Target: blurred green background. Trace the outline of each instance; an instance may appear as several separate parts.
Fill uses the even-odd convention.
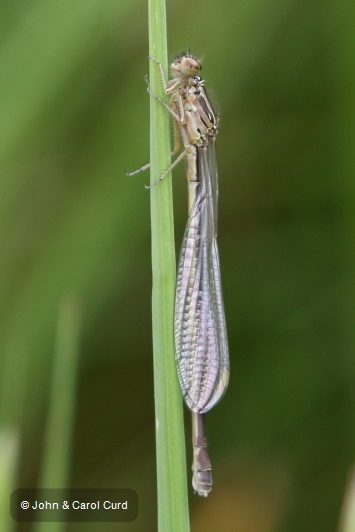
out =
[[[222,403],[207,416],[209,445],[214,468],[214,489],[208,501],[189,494],[192,531],[289,532],[336,531],[348,474],[354,459],[355,429],[355,319],[354,278],[355,136],[354,3],[325,0],[257,0],[253,2],[168,0],[169,54],[188,48],[203,59],[203,75],[216,94],[215,101],[221,115],[218,155],[220,174],[219,241],[231,361],[231,382]],[[81,304],[80,343],[70,464],[70,487],[130,487],[138,491],[140,507],[138,520],[124,524],[69,524],[66,531],[155,531],[157,527],[151,327],[151,285],[149,193],[143,188],[150,176],[126,177],[124,171],[136,169],[149,160],[149,102],[143,79],[148,70],[147,7],[143,0],[19,0],[0,3],[0,288],[1,460],[6,462],[10,487],[37,487],[41,473],[60,303],[72,294]],[[174,174],[174,200],[177,251],[180,245],[186,219],[187,195],[183,164]],[[17,525],[3,517],[2,530],[33,531],[29,525]],[[191,468],[190,416],[186,413],[187,468]],[[64,373],[60,392],[66,395],[67,381]],[[1,503],[7,515],[8,492]]]

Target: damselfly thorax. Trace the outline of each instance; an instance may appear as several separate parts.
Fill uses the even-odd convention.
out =
[[[207,95],[204,85],[204,81],[199,75],[186,79],[186,83],[181,83],[178,91],[179,99],[174,93],[170,101],[170,107],[174,109],[178,113],[180,110],[180,99],[181,97],[184,112],[182,117],[184,123],[181,124],[181,128],[186,128],[188,142],[198,147],[207,146],[211,137],[214,138],[218,132],[218,118]]]

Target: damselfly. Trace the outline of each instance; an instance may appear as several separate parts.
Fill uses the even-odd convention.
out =
[[[218,117],[207,95],[203,79],[199,76],[201,64],[193,55],[186,53],[175,59],[171,66],[172,80],[166,81],[161,64],[155,61],[159,67],[165,93],[170,96],[169,105],[148,89],[151,94],[160,101],[173,117],[175,125],[175,154],[178,149],[179,131],[185,148],[168,169],[152,186],[156,185],[182,158],[187,157],[187,175],[189,194],[189,214],[178,265],[175,302],[174,328],[176,365],[183,397],[192,414],[193,456],[193,486],[198,495],[207,496],[212,488],[211,462],[208,455],[204,416],[221,398],[228,384],[229,374],[229,356],[220,276],[219,257],[217,243],[217,212],[218,178],[215,149],[215,141],[218,130]]]

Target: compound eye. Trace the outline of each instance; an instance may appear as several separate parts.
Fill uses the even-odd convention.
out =
[[[201,69],[201,65],[197,59],[192,57],[184,57],[181,64],[181,71],[184,75],[189,76],[194,76],[199,73]]]

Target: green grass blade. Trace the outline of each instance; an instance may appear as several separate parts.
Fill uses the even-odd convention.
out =
[[[9,427],[0,427],[0,501],[3,501],[0,505],[0,529],[9,532],[14,529],[14,522],[9,513],[9,499],[12,492],[16,487],[16,478],[19,461],[20,439],[19,433],[16,429],[12,429]]]
[[[78,358],[79,352],[80,308],[75,298],[68,296],[62,300],[59,311],[56,345],[53,363],[51,394],[49,402],[48,417],[45,439],[45,446],[41,477],[39,483],[39,488],[64,488],[68,486],[72,438],[72,429],[75,411],[75,405]],[[39,523],[35,527],[36,532],[49,531],[54,532],[60,532],[66,529],[67,524],[62,522],[54,523]]]
[[[20,460],[21,442],[22,435],[21,428],[21,419],[24,406],[26,382],[26,373],[28,358],[27,350],[22,346],[20,342],[14,341],[10,348],[5,351],[3,371],[0,377],[0,501],[9,501],[10,495],[14,489],[18,487],[16,484]],[[0,504],[0,530],[5,530],[9,532],[15,528],[15,524],[10,515],[8,504]]]
[[[152,303],[154,365],[157,469],[158,499],[158,525],[160,531],[189,531],[189,524],[183,416],[181,395],[175,367],[173,347],[173,312],[176,270],[173,223],[171,175],[151,189],[152,262],[153,284]],[[170,133],[168,113],[158,101],[151,97],[151,123],[150,127],[151,143],[150,159],[151,163],[151,183],[155,181],[170,165]],[[167,47],[165,2],[161,0],[149,0],[149,48],[150,56],[159,61],[167,73]],[[150,86],[152,91],[164,98],[158,69],[156,63],[150,61]]]

